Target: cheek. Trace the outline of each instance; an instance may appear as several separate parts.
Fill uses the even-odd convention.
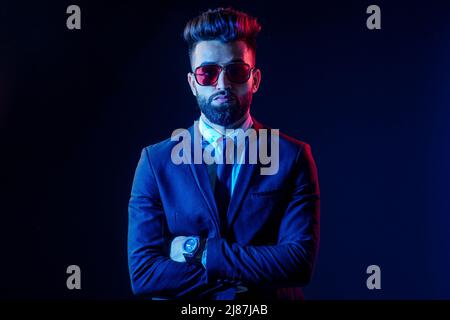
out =
[[[242,85],[237,88],[236,89],[236,93],[239,97],[243,97],[248,96],[251,92],[252,94],[252,83],[248,82],[248,83]]]
[[[198,85],[196,86],[197,94],[200,96],[206,99],[208,99],[213,92],[213,91],[210,87],[204,86],[200,86]]]

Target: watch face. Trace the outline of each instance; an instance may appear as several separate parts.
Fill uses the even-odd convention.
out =
[[[184,244],[184,250],[188,253],[194,253],[198,246],[198,239],[194,238],[190,238],[186,240]]]

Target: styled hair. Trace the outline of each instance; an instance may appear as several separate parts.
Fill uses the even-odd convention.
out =
[[[242,12],[229,7],[225,8],[210,9],[202,13],[188,22],[185,27],[184,32],[184,38],[188,45],[189,49],[189,57],[192,58],[192,53],[197,43],[201,41],[214,40],[218,40],[225,43],[240,40],[244,41],[254,54],[256,53],[256,38],[261,29],[261,25],[258,23],[257,19],[243,12]]]

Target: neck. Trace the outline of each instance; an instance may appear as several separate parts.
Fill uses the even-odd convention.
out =
[[[247,111],[247,113],[237,121],[230,124],[226,126],[222,126],[212,122],[205,116],[203,112],[201,114],[202,119],[210,126],[221,134],[225,134],[226,129],[234,129],[239,127],[247,120],[250,115],[249,111]]]

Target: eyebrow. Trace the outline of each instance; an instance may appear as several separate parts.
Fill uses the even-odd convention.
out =
[[[235,59],[234,59],[225,64],[225,65],[231,63],[237,63],[235,62],[245,63],[245,61],[243,59],[239,58]],[[210,65],[214,65],[218,64],[217,62],[207,61],[204,62],[199,65],[200,66]]]

